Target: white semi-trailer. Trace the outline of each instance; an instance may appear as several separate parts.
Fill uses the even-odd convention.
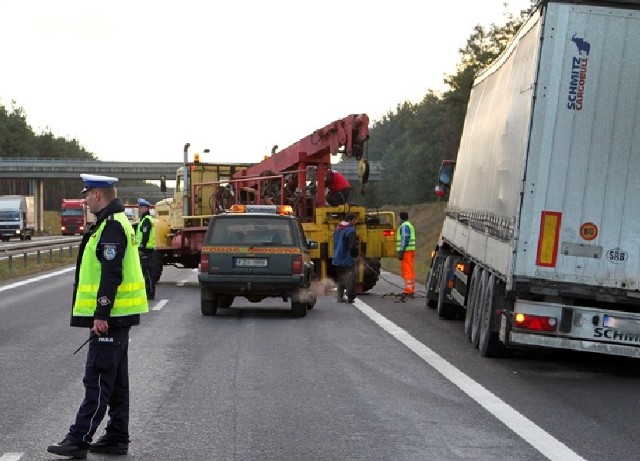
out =
[[[444,224],[427,279],[427,303],[446,319],[465,313],[465,333],[484,356],[494,356],[511,347],[546,347],[640,357],[640,54],[640,1],[566,1],[542,0],[500,58],[476,76],[472,89],[457,160],[444,162],[437,191],[450,195]]]

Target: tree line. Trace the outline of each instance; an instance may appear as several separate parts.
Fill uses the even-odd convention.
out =
[[[17,106],[13,101],[10,110],[0,104],[0,157],[37,158],[73,158],[91,160],[97,160],[96,156],[81,146],[78,140],[55,136],[50,129],[40,134],[35,133],[27,121],[27,117],[23,108]],[[78,197],[79,183],[62,180],[48,180],[45,185],[44,204],[44,210],[55,210],[59,208],[61,198]],[[29,181],[21,179],[0,179],[0,195],[29,195]]]
[[[528,13],[523,11],[520,17],[505,13],[505,25],[475,26],[464,47],[459,50],[460,60],[455,73],[444,78],[447,90],[440,94],[431,89],[419,103],[401,102],[379,120],[373,120],[366,155],[367,160],[383,162],[382,182],[367,184],[365,195],[355,186],[353,193],[353,202],[371,206],[417,204],[436,200],[434,190],[440,165],[443,159],[455,160],[461,136],[467,104],[474,75],[498,57],[515,34]],[[25,111],[13,102],[10,110],[0,104],[0,157],[59,158],[72,158],[97,160],[96,155],[88,151],[76,140],[55,136],[50,129],[40,134],[35,133],[28,123]],[[44,208],[48,210],[58,209],[61,198],[78,196],[78,185],[62,180],[53,180],[46,183]],[[0,181],[0,194],[29,194],[28,180],[9,179]]]
[[[371,125],[367,159],[383,161],[384,169],[381,182],[367,186],[368,191],[364,196],[356,193],[365,205],[369,206],[418,204],[437,200],[434,189],[442,159],[456,160],[472,83],[476,72],[486,67],[502,53],[526,18],[533,5],[528,11],[524,11],[518,16],[505,13],[505,25],[475,26],[464,47],[459,49],[460,59],[455,74],[446,76],[444,80],[447,90],[440,95],[431,89],[419,103],[403,102]]]

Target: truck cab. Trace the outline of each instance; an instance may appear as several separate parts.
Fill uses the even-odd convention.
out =
[[[3,241],[8,241],[12,238],[18,238],[21,240],[31,240],[35,229],[35,219],[34,196],[8,195],[10,196],[0,196],[0,239]]]

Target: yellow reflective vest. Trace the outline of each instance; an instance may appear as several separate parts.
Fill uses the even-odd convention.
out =
[[[151,250],[155,248],[155,234],[153,218],[150,214],[148,214],[142,218],[137,225],[136,234],[137,243],[139,246],[143,239],[142,230],[144,220],[148,220],[150,225],[150,229],[149,236],[145,249]]]
[[[148,312],[148,306],[146,294],[144,277],[141,268],[137,248],[134,231],[124,212],[113,213],[113,218],[119,222],[124,230],[127,238],[127,245],[123,261],[123,276],[122,281],[117,290],[116,296],[109,317],[117,317],[133,315]],[[89,239],[84,250],[80,266],[78,283],[73,311],[73,316],[84,317],[93,317],[97,306],[97,296],[101,279],[102,267],[96,255],[97,246],[105,226],[106,219],[100,225],[93,235]]]
[[[399,226],[396,239],[397,246],[396,247],[396,251],[403,251],[402,244],[402,240],[401,231],[404,225],[409,229],[410,233],[410,238],[408,243],[404,250],[415,250],[415,230],[412,224],[408,221],[405,221]]]

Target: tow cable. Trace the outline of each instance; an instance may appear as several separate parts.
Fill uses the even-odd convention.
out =
[[[403,292],[396,293],[392,292],[381,295],[381,298],[394,297],[394,303],[405,303],[408,298],[426,298],[426,293],[416,293],[409,295]],[[402,287],[391,281],[383,277],[382,274],[378,274],[380,279],[381,279],[393,286],[398,288],[402,288]],[[375,271],[363,258],[362,262],[366,266],[371,270],[375,272]]]

